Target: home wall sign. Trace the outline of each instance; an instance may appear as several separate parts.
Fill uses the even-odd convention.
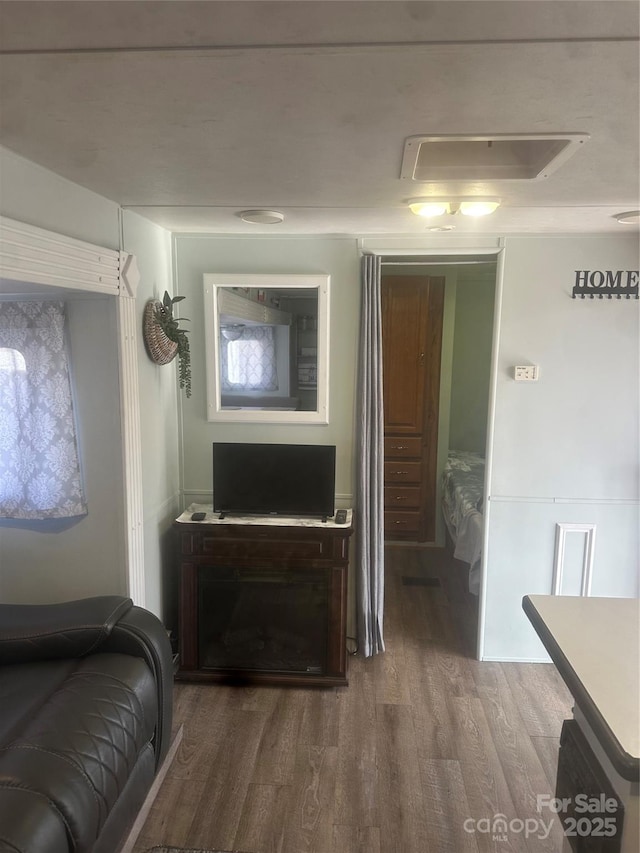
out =
[[[639,299],[639,290],[640,272],[636,270],[619,270],[615,271],[609,270],[575,270],[575,281],[572,293],[574,299],[578,296],[583,299],[587,296],[591,299],[597,298],[601,299],[605,298],[612,299],[615,295],[616,299],[627,298]]]

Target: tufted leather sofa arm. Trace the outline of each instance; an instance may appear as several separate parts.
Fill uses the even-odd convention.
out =
[[[156,769],[161,764],[169,747],[172,723],[173,683],[173,660],[171,646],[167,632],[161,622],[150,612],[134,605],[127,610],[101,644],[101,651],[127,654],[143,657],[154,675],[158,697],[158,710],[159,718],[157,740],[155,745]]]
[[[167,751],[171,737],[173,665],[170,640],[158,617],[121,596],[105,596],[51,605],[0,605],[0,693],[4,692],[0,708],[0,853],[113,853],[131,825]]]
[[[96,651],[109,636],[117,623],[133,606],[132,599],[120,596],[103,596],[56,604],[34,605],[0,604],[0,665],[65,658],[83,657]]]
[[[143,658],[153,673],[158,693],[159,719],[156,748],[156,766],[160,765],[167,751],[171,732],[173,667],[170,643],[162,623],[150,612],[134,606],[131,599],[121,596],[103,596],[49,605],[0,605],[0,665],[23,663],[56,659],[84,657],[99,652],[121,653]]]

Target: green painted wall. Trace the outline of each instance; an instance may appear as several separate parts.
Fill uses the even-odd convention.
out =
[[[185,502],[211,502],[212,486],[212,441],[282,442],[320,444],[335,444],[337,449],[336,490],[338,505],[349,506],[353,505],[354,439],[354,424],[357,412],[356,381],[360,294],[359,258],[355,239],[311,238],[178,236],[175,240],[176,272],[176,292],[187,297],[180,305],[184,315],[192,319],[190,336],[192,355],[193,393],[190,399],[181,396],[182,445],[183,458],[182,473]],[[304,274],[330,274],[330,316],[329,425],[296,425],[235,423],[223,424],[206,421],[206,380],[203,277],[205,273]]]
[[[451,396],[449,448],[485,454],[488,412],[493,322],[495,295],[495,269],[491,273],[475,278],[467,273],[458,277],[457,285],[451,381]]]

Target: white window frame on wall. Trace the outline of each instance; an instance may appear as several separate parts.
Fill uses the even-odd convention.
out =
[[[4,217],[0,217],[0,277],[4,279],[81,292],[104,294],[117,298],[118,339],[117,343],[120,378],[120,401],[124,482],[125,530],[125,556],[128,593],[136,605],[144,607],[145,601],[141,443],[137,352],[138,321],[135,298],[139,277],[135,256],[98,246]]]

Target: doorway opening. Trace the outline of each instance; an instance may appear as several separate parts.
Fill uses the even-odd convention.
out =
[[[477,656],[483,546],[487,449],[489,445],[490,403],[498,275],[496,253],[440,257],[382,257],[382,327],[385,427],[385,541],[388,565],[403,566],[400,576],[389,571],[387,581],[397,583],[396,594],[429,598],[429,607],[450,607],[453,622],[459,626],[465,654]]]

